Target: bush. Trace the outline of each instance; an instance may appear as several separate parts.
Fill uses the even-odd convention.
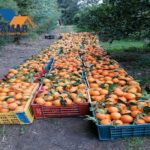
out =
[[[92,31],[93,31],[99,34],[100,38],[104,40],[109,40],[111,41],[115,39],[121,39],[129,37],[133,37],[137,39],[142,38],[146,38],[150,39],[150,30],[149,23],[150,25],[149,12],[149,2],[145,0],[129,0],[131,1],[123,0],[114,0],[98,5],[91,6],[83,9],[74,17],[74,22],[78,25],[76,26],[85,30]]]
[[[8,8],[13,10],[19,15],[26,15],[30,17],[32,19],[36,26],[36,27],[33,31],[32,29],[28,31],[28,35],[24,37],[33,37],[37,36],[37,34],[48,32],[56,27],[60,14],[58,7],[57,0],[19,0],[1,0],[0,4],[0,8]],[[6,42],[13,41],[14,36],[1,36],[0,39],[0,44],[5,44]]]

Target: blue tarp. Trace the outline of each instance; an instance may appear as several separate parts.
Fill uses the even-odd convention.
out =
[[[2,16],[5,21],[10,22],[15,15],[16,15],[15,11],[14,11],[10,9],[0,9],[0,16]]]

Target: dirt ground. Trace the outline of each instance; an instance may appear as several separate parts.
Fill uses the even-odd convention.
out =
[[[0,78],[7,73],[7,70],[22,63],[25,60],[31,56],[38,53],[43,48],[45,48],[49,46],[54,40],[45,39],[44,34],[33,40],[31,39],[21,40],[19,45],[17,45],[14,43],[13,43],[0,47]],[[58,31],[59,30],[55,30],[51,33],[54,34],[57,38],[59,33]]]
[[[110,141],[98,141],[96,131],[92,125],[87,121],[84,120],[84,118],[54,118],[56,119],[35,120],[33,124],[29,125],[19,126],[21,125],[0,125],[0,150],[136,150],[150,150],[150,138],[135,138],[121,139]],[[1,48],[0,53],[0,75],[1,77],[6,73],[8,69],[21,63],[27,58],[32,55],[37,53],[43,48],[47,46],[54,41],[45,40],[43,36],[41,36],[34,41],[22,41],[20,45],[10,44]],[[124,61],[119,62],[126,68],[130,70]],[[130,64],[129,67],[133,68]],[[114,57],[117,58],[116,54]],[[136,70],[133,71],[136,72]]]

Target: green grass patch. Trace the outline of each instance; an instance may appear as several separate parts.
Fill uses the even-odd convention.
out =
[[[76,33],[81,32],[88,32],[88,31],[77,27],[76,25],[65,25],[63,26],[59,26],[58,28],[61,33],[65,33],[74,32],[78,32]]]
[[[100,44],[103,48],[104,49],[110,52],[121,51],[131,50],[144,49],[145,46],[144,41],[139,41],[124,39],[126,40],[116,40],[112,42],[114,43],[110,44],[109,42],[100,42]]]
[[[76,27],[75,29],[74,25],[66,25],[64,26],[60,26],[59,29],[61,33],[75,32]]]
[[[134,149],[138,150],[142,150],[144,147],[144,138],[142,137],[134,137],[132,138],[127,138],[126,140],[128,144],[127,149],[128,150],[136,150]]]

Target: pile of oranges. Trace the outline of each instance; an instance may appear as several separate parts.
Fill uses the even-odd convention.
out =
[[[14,82],[10,84],[3,82],[1,82],[0,85],[0,112],[2,113],[6,113],[12,111],[19,112],[23,112],[26,105],[28,101],[33,94],[34,89],[37,87],[37,83],[33,83],[19,82]]]
[[[86,85],[84,81],[82,73],[83,73],[82,64],[80,60],[79,52],[80,48],[80,44],[82,41],[82,36],[76,35],[77,34],[73,35],[65,34],[63,40],[63,47],[60,47],[64,50],[62,54],[55,57],[54,61],[53,68],[42,80],[43,86],[41,90],[35,99],[35,104],[37,104],[45,106],[71,106],[74,104],[79,104],[86,103],[88,100]],[[67,42],[70,41],[69,43]]]
[[[15,69],[10,69],[5,77],[5,80],[9,81],[8,82],[13,79],[17,79],[22,81],[25,82],[31,82],[35,81],[35,79],[39,77],[40,78],[45,72],[44,70],[47,62],[51,59],[50,58],[54,57],[57,53],[59,51],[53,50],[52,51],[50,47],[49,49],[43,50],[40,54],[33,56],[29,59],[27,60]]]
[[[139,124],[141,124],[150,123],[150,113],[145,113],[144,111],[145,107],[150,107],[150,99],[144,97],[142,93],[141,88],[138,82],[133,79],[124,69],[120,67],[118,63],[114,60],[109,58],[109,57],[106,52],[96,45],[92,46],[88,45],[85,49],[85,53],[83,59],[84,65],[86,69],[87,74],[87,78],[89,85],[89,92],[91,97],[92,103],[95,109],[95,114],[100,124],[107,125],[113,124],[118,125],[126,125],[134,123]]]
[[[33,56],[15,69],[10,69],[4,79],[0,83],[0,112],[7,112],[14,111],[19,112],[23,110],[33,90],[37,84],[34,82],[36,76],[39,76],[42,85],[33,103],[44,106],[71,106],[75,104],[80,104],[90,102],[94,109],[95,116],[99,123],[103,125],[126,125],[135,123],[140,124],[150,123],[150,113],[144,110],[150,107],[150,99],[144,95],[138,82],[133,79],[117,62],[109,57],[106,52],[99,46],[99,42],[95,36],[88,33],[76,33],[72,34],[68,33],[62,35],[63,38],[54,43],[48,48],[43,50],[37,55]],[[52,68],[49,73],[45,74],[44,69],[50,58],[54,58],[54,63]],[[58,52],[61,49],[63,53],[59,55]],[[89,98],[88,92],[90,95],[90,101]]]
[[[84,83],[81,78],[81,71],[82,71],[80,62],[78,58],[79,57],[78,52],[83,36],[86,36],[86,33],[82,33],[80,34],[63,34],[63,38],[54,43],[48,48],[42,50],[39,54],[35,55],[28,59],[23,63],[15,68],[9,70],[4,79],[0,81],[0,112],[7,112],[14,111],[19,112],[23,111],[25,107],[30,96],[33,95],[32,91],[37,84],[34,84],[36,77],[41,78],[45,73],[44,69],[48,61],[52,58],[56,59],[52,73],[49,73],[48,76],[55,74],[56,78],[47,78],[47,76],[42,78],[43,82],[43,87],[38,96],[36,100],[37,103],[47,106],[55,105],[56,106],[65,103],[65,105],[71,105],[74,103],[82,103],[87,101],[87,97]],[[63,49],[63,56],[58,56],[59,49]],[[61,80],[61,83],[57,82],[57,80]],[[61,97],[61,101],[57,100]],[[51,100],[53,96],[53,103]],[[66,85],[62,85],[63,82]],[[52,94],[52,96],[49,95]]]

